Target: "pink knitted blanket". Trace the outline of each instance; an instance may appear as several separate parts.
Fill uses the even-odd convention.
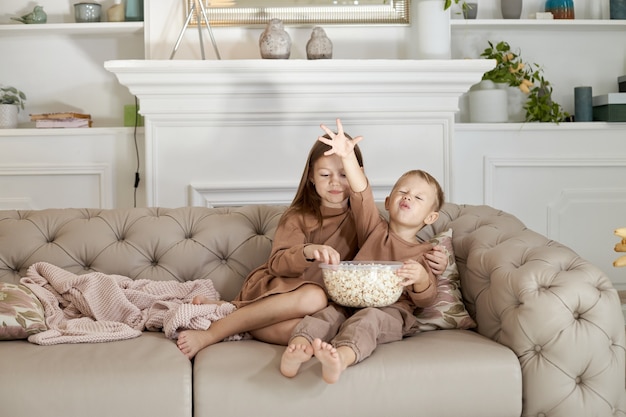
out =
[[[135,338],[144,330],[153,331],[163,331],[168,338],[176,340],[179,331],[186,329],[206,329],[214,322],[236,310],[232,303],[196,305],[190,303],[194,296],[202,295],[211,299],[220,300],[211,280],[199,280],[184,282],[171,281],[133,280],[127,277],[96,272],[76,275],[44,261],[32,265],[20,282],[32,290],[42,303],[48,330],[28,337],[28,341],[40,345],[50,345],[64,343],[76,343],[103,342]]]

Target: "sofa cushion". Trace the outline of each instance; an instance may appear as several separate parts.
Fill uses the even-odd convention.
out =
[[[320,363],[314,358],[303,365],[295,378],[285,378],[279,371],[279,363],[285,347],[251,340],[219,343],[201,350],[194,360],[194,417],[211,417],[224,415],[266,417],[294,415],[318,416],[401,417],[431,416],[496,417],[520,417],[522,408],[521,372],[518,359],[511,350],[470,330],[446,330],[420,333],[401,341],[380,345],[368,359],[345,370],[337,384],[328,385],[322,380]]]
[[[476,327],[476,323],[471,317],[465,307],[460,289],[460,278],[452,245],[452,229],[449,229],[429,239],[432,244],[442,246],[448,258],[448,266],[442,275],[438,278],[437,289],[437,299],[433,305],[422,309],[417,312],[417,316],[420,330],[424,331],[444,329],[468,329]]]
[[[79,417],[119,417],[126,416],[143,417],[192,417],[191,377],[191,363],[179,350],[173,341],[165,338],[163,333],[144,332],[141,336],[133,339],[104,343],[78,344],[64,344],[49,346],[39,346],[23,340],[0,342],[0,412],[2,416],[29,417],[49,415]]]
[[[15,284],[0,282],[0,340],[10,340],[25,339],[29,336],[46,330],[43,306],[30,289],[20,284]]]

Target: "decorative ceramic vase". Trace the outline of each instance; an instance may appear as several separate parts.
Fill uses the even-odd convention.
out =
[[[314,27],[310,38],[306,46],[307,59],[311,60],[318,59],[332,59],[332,53],[333,45],[331,41],[327,36],[323,28],[319,27]]]
[[[509,118],[508,111],[508,98],[507,91],[496,87],[494,83],[490,81],[482,81],[470,88],[469,97],[469,105],[470,121],[473,123],[500,123],[507,122]]]
[[[502,16],[505,19],[519,19],[521,15],[523,3],[523,0],[500,0],[500,4]]]
[[[554,19],[574,19],[575,17],[574,7],[573,0],[547,0],[545,6],[545,11],[552,13]]]
[[[592,86],[579,86],[574,88],[574,92],[575,108],[574,118],[575,122],[593,122]]]
[[[626,19],[626,0],[610,0],[610,19]]]
[[[143,0],[126,0],[125,11],[125,21],[144,21],[144,7]]]
[[[416,29],[416,38],[414,43],[416,59],[451,59],[451,53],[450,9],[444,10],[444,0],[415,0],[415,11],[416,23],[413,25]]]
[[[33,10],[33,11],[29,13],[18,18],[14,17],[11,17],[11,20],[15,20],[27,24],[43,24],[47,22],[47,13],[43,10],[43,6],[36,5]]]
[[[291,39],[288,33],[284,29],[284,25],[281,19],[271,19],[268,23],[259,40],[259,45],[261,57],[265,59],[288,59],[290,55],[291,43]]]
[[[472,20],[477,18],[477,15],[478,3],[474,2],[466,2],[462,9],[462,11],[464,19],[468,20]]]
[[[125,20],[125,14],[124,5],[121,3],[111,6],[107,11],[107,20],[110,22],[121,22]]]
[[[17,128],[18,122],[18,113],[19,109],[17,105],[13,104],[0,104],[0,128],[9,128],[7,129]]]
[[[591,19],[598,20],[603,18],[603,10],[604,8],[603,1],[599,0],[595,0],[597,1],[592,1],[588,3],[587,9],[588,13],[588,18]]]

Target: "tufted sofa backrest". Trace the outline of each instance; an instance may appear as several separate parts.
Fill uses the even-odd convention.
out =
[[[524,416],[623,416],[626,405],[624,385],[626,356],[624,322],[617,293],[610,281],[601,271],[568,248],[528,229],[514,216],[487,206],[445,204],[438,221],[420,231],[419,237],[425,240],[451,227],[453,231],[453,245],[461,279],[461,288],[467,308],[478,324],[478,332],[512,349],[520,360],[523,379]],[[95,271],[126,276],[134,279],[177,280],[211,279],[224,300],[232,300],[250,271],[267,260],[271,247],[271,241],[284,207],[253,205],[237,208],[146,208],[103,210],[97,209],[50,209],[38,211],[0,211],[0,281],[18,282],[32,263],[46,261],[77,274]]]
[[[464,282],[462,287],[466,306],[472,317],[476,315],[475,299],[481,295],[489,295],[491,273],[500,268],[500,262],[507,262],[511,256],[517,257],[519,253],[533,246],[543,246],[548,243],[548,239],[529,230],[521,221],[511,214],[486,206],[481,206],[445,204],[436,223],[423,229],[418,236],[425,239],[432,234],[440,232],[449,228],[453,228],[453,245],[456,259],[460,274]],[[495,263],[489,264],[484,262],[485,251],[496,246],[501,249],[507,246],[506,254],[494,255],[489,259]],[[536,238],[534,242],[529,238],[530,234]],[[518,250],[510,247],[513,242]],[[470,275],[472,279],[463,279]]]
[[[211,278],[222,297],[227,300],[234,298],[248,273],[267,260],[271,247],[271,241],[284,207],[252,205],[238,208],[214,208],[192,207],[175,208],[93,209],[51,209],[35,211],[0,211],[0,281],[17,283],[32,263],[46,261],[76,274],[82,274],[95,271],[126,276],[135,279],[170,280],[184,281]]]
[[[626,397],[624,388],[626,355],[624,321],[617,292],[608,278],[602,271],[565,246],[527,228],[514,216],[487,206],[468,206],[446,204],[441,212],[440,219],[432,226],[420,231],[427,236],[451,227],[453,231],[453,245],[461,279],[461,288],[467,308],[478,324],[478,332],[512,349],[520,360],[523,378],[523,416],[622,416],[626,408]]]

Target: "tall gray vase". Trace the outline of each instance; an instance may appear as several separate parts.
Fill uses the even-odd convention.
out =
[[[519,19],[521,15],[523,0],[500,0],[501,9],[502,17],[505,19]]]
[[[610,19],[626,19],[626,0],[610,0]]]

